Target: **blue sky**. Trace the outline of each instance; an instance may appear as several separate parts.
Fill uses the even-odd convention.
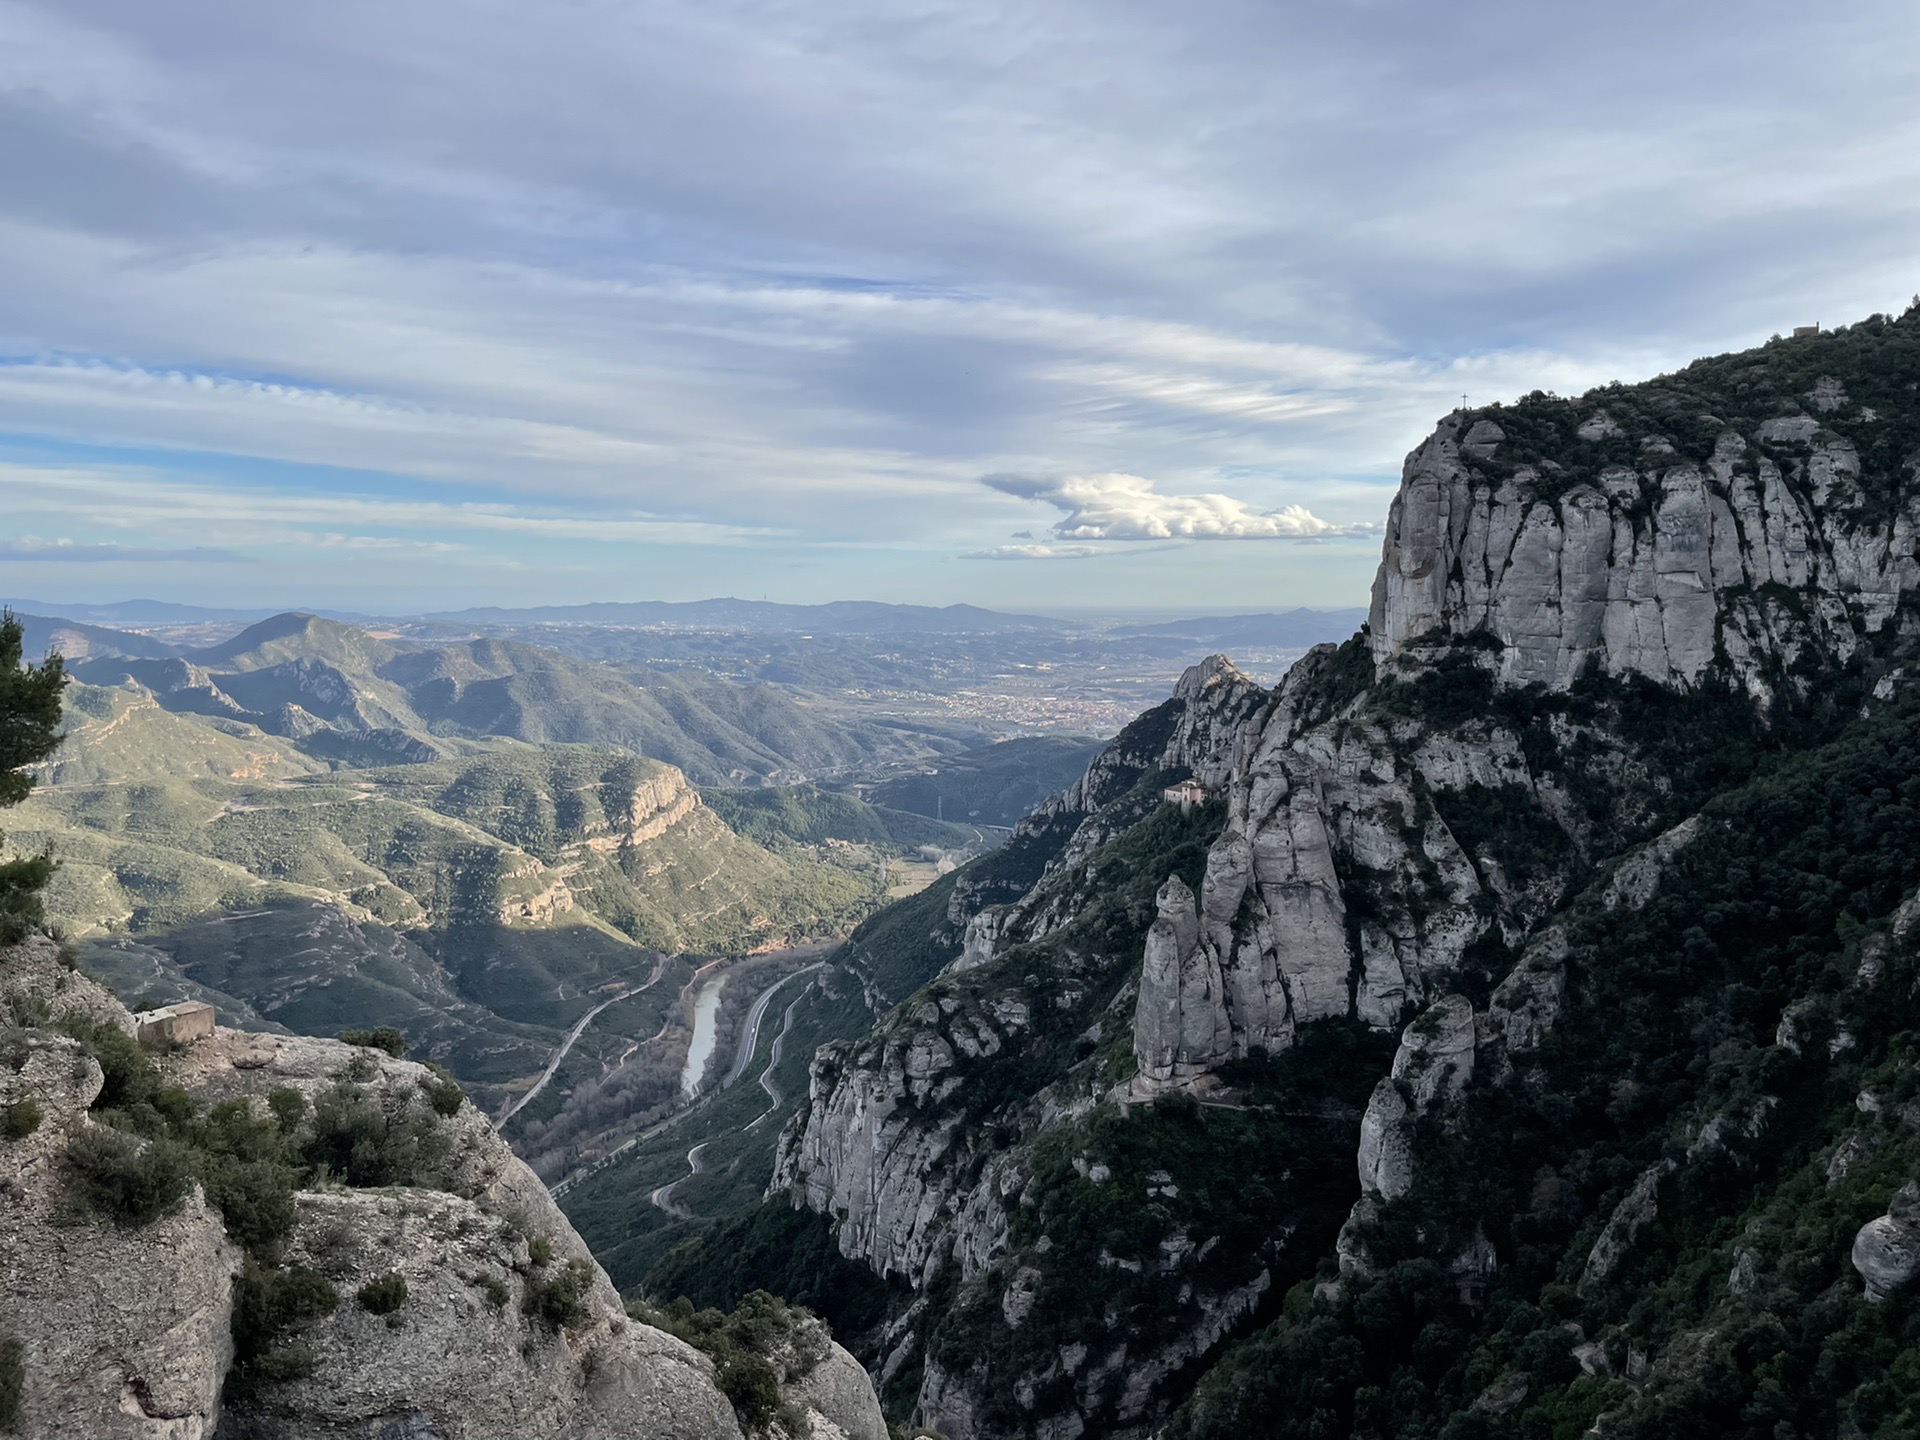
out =
[[[383,609],[732,594],[1000,605],[1249,609],[1361,601],[1401,457],[1464,392],[1477,402],[1642,376],[1800,324],[1902,309],[1920,285],[1920,9],[1912,5],[1413,3],[937,3],[419,0],[240,6],[229,0],[0,0],[0,592],[73,600],[129,597]]]

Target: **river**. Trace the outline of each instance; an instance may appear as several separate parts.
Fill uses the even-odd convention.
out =
[[[682,1077],[681,1086],[683,1095],[691,1097],[699,1091],[716,1045],[717,1017],[720,999],[728,978],[724,973],[706,982],[697,993],[694,1004],[693,1034]]]

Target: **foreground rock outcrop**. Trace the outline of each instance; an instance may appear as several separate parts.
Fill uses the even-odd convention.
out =
[[[103,1214],[76,1201],[71,1146],[125,1133],[102,1124],[99,1047],[61,1032],[102,1025],[130,1038],[131,1017],[108,993],[66,965],[52,943],[36,940],[0,954],[0,1103],[11,1123],[0,1145],[0,1340],[17,1342],[21,1381],[18,1432],[29,1436],[284,1440],[326,1436],[563,1437],[573,1440],[736,1440],[742,1431],[705,1355],[673,1336],[629,1319],[619,1296],[532,1172],[501,1142],[484,1116],[426,1068],[371,1049],[317,1039],[216,1029],[210,1038],[151,1058],[161,1084],[184,1098],[147,1103],[238,1116],[309,1114],[326,1104],[409,1124],[433,1183],[323,1184],[295,1191],[284,1236],[246,1249],[198,1182],[154,1217]],[[236,1279],[258,1267],[328,1286],[334,1301],[242,1375],[236,1368]],[[819,1414],[818,1435],[873,1431],[878,1406],[856,1363],[822,1337],[825,1360],[797,1397]]]

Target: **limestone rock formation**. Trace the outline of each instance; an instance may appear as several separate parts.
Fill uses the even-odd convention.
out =
[[[1376,1086],[1362,1120],[1356,1162],[1363,1194],[1396,1200],[1412,1188],[1413,1166],[1409,1128],[1416,1116],[1400,1086],[1385,1077]]]
[[[1630,1250],[1641,1229],[1659,1214],[1659,1185],[1678,1168],[1672,1160],[1664,1159],[1642,1173],[1615,1209],[1591,1250],[1580,1281],[1582,1289],[1609,1279]]]
[[[1378,1083],[1362,1120],[1357,1161],[1362,1193],[1390,1200],[1403,1196],[1411,1187],[1413,1176],[1411,1128],[1422,1116],[1447,1103],[1465,1087],[1473,1074],[1476,1026],[1472,1004],[1458,994],[1439,1001],[1405,1029],[1389,1075]]]
[[[811,1436],[794,1436],[791,1440],[888,1440],[889,1431],[870,1378],[854,1357],[822,1334],[824,1353],[795,1381],[783,1388],[789,1402],[809,1420]],[[825,1332],[816,1320],[815,1327]]]
[[[1222,977],[1214,954],[1200,945],[1199,920],[1192,891],[1177,876],[1168,879],[1157,895],[1159,913],[1148,935],[1135,1013],[1134,1044],[1142,1081],[1149,1085],[1162,1085],[1203,1073],[1231,1056],[1231,1037]]]
[[[1787,401],[1746,399],[1737,424],[1715,419],[1679,384],[1570,403],[1537,395],[1508,411],[1449,416],[1408,459],[1389,521],[1367,629],[1345,645],[1318,647],[1265,692],[1216,657],[1197,668],[1015,834],[1034,868],[959,880],[945,918],[963,957],[860,1040],[826,1047],[815,1059],[808,1107],[783,1137],[772,1192],[830,1217],[841,1252],[917,1289],[889,1332],[889,1372],[925,1360],[916,1416],[957,1436],[1102,1433],[1120,1422],[1102,1367],[1153,1366],[1138,1335],[1008,1376],[925,1355],[928,1294],[990,1296],[997,1341],[1030,1336],[1051,1272],[1031,1234],[1038,1172],[1058,1131],[1190,1095],[1226,1111],[1243,1076],[1288,1074],[1305,1036],[1401,1035],[1392,1063],[1365,1101],[1346,1095],[1324,1118],[1347,1125],[1358,1198],[1334,1247],[1343,1274],[1361,1274],[1415,1183],[1416,1141],[1465,1119],[1471,1086],[1531,1086],[1565,1062],[1550,1037],[1591,988],[1596,965],[1582,926],[1632,920],[1703,850],[1712,814],[1665,763],[1686,746],[1645,730],[1724,714],[1764,728],[1844,672],[1846,706],[1895,704],[1920,583],[1920,493],[1908,431],[1893,436],[1836,379]],[[1660,1161],[1626,1189],[1586,1254],[1581,1288],[1603,1291],[1659,1210],[1661,1182],[1680,1162]],[[1180,829],[1178,860],[1133,877],[1099,864],[1149,827],[1176,833],[1159,787],[1188,776],[1206,793],[1205,836]],[[1739,1114],[1687,1117],[1692,1165],[1745,1164],[1774,1101],[1762,1096]],[[1891,1214],[1862,1230],[1856,1261],[1878,1291],[1906,1282],[1906,1222]],[[1475,1304],[1499,1260],[1491,1244],[1453,1234],[1436,1258]],[[1779,1017],[1783,1045],[1814,1035],[1843,1051],[1856,1038],[1810,1009]],[[1100,889],[1139,882],[1127,924],[1086,931]],[[1569,1180],[1538,1175],[1542,1213],[1567,1202]],[[1087,1153],[1075,1168],[1087,1186],[1121,1174]],[[995,1385],[1016,1395],[1016,1420],[995,1415]],[[1138,936],[1124,957],[1100,949],[1111,934]]]
[[[102,1089],[102,1069],[75,1041],[37,1029],[9,1031],[12,1073],[0,1072],[0,1104],[37,1106],[40,1122],[30,1135],[0,1144],[0,1333],[24,1345],[22,1412],[28,1434],[82,1440],[164,1436],[204,1440],[217,1424],[222,1384],[233,1353],[230,1331],[232,1279],[240,1267],[240,1252],[197,1190],[180,1208],[137,1233],[109,1223],[73,1224],[66,1198],[62,1161],[69,1135],[91,1126],[86,1111]],[[112,997],[60,967],[47,941],[23,946],[31,969],[5,974],[7,1007],[16,1017],[52,1000],[52,1017],[114,1018]]]
[[[1506,437],[1497,427],[1455,414],[1409,457],[1389,518],[1385,554],[1373,589],[1369,642],[1381,671],[1458,638],[1481,634],[1498,641],[1498,673],[1506,683],[1566,689],[1591,665],[1613,675],[1639,674],[1663,683],[1697,683],[1721,652],[1752,694],[1767,698],[1778,681],[1779,661],[1804,649],[1842,660],[1890,618],[1902,596],[1919,586],[1920,496],[1885,514],[1863,506],[1860,453],[1835,416],[1784,415],[1758,425],[1750,436],[1727,428],[1706,460],[1682,459],[1660,435],[1642,436],[1640,465],[1600,464],[1594,479],[1571,484],[1536,463],[1497,465]],[[1580,427],[1577,441],[1596,446],[1621,436],[1620,427],[1598,410]],[[1770,585],[1805,593],[1807,604],[1787,607],[1766,595]]]
[[[1865,1299],[1877,1304],[1911,1283],[1920,1272],[1920,1186],[1910,1183],[1897,1192],[1887,1213],[1868,1222],[1857,1234],[1851,1253],[1851,1262],[1863,1279]]]

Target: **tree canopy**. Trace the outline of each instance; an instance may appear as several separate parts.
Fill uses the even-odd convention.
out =
[[[51,654],[38,664],[23,664],[23,627],[9,610],[0,617],[0,807],[16,806],[28,796],[34,783],[30,768],[48,757],[59,747],[62,692],[67,681],[61,656]],[[51,855],[44,854],[0,860],[0,943],[14,943],[44,922],[41,893],[55,869]]]

